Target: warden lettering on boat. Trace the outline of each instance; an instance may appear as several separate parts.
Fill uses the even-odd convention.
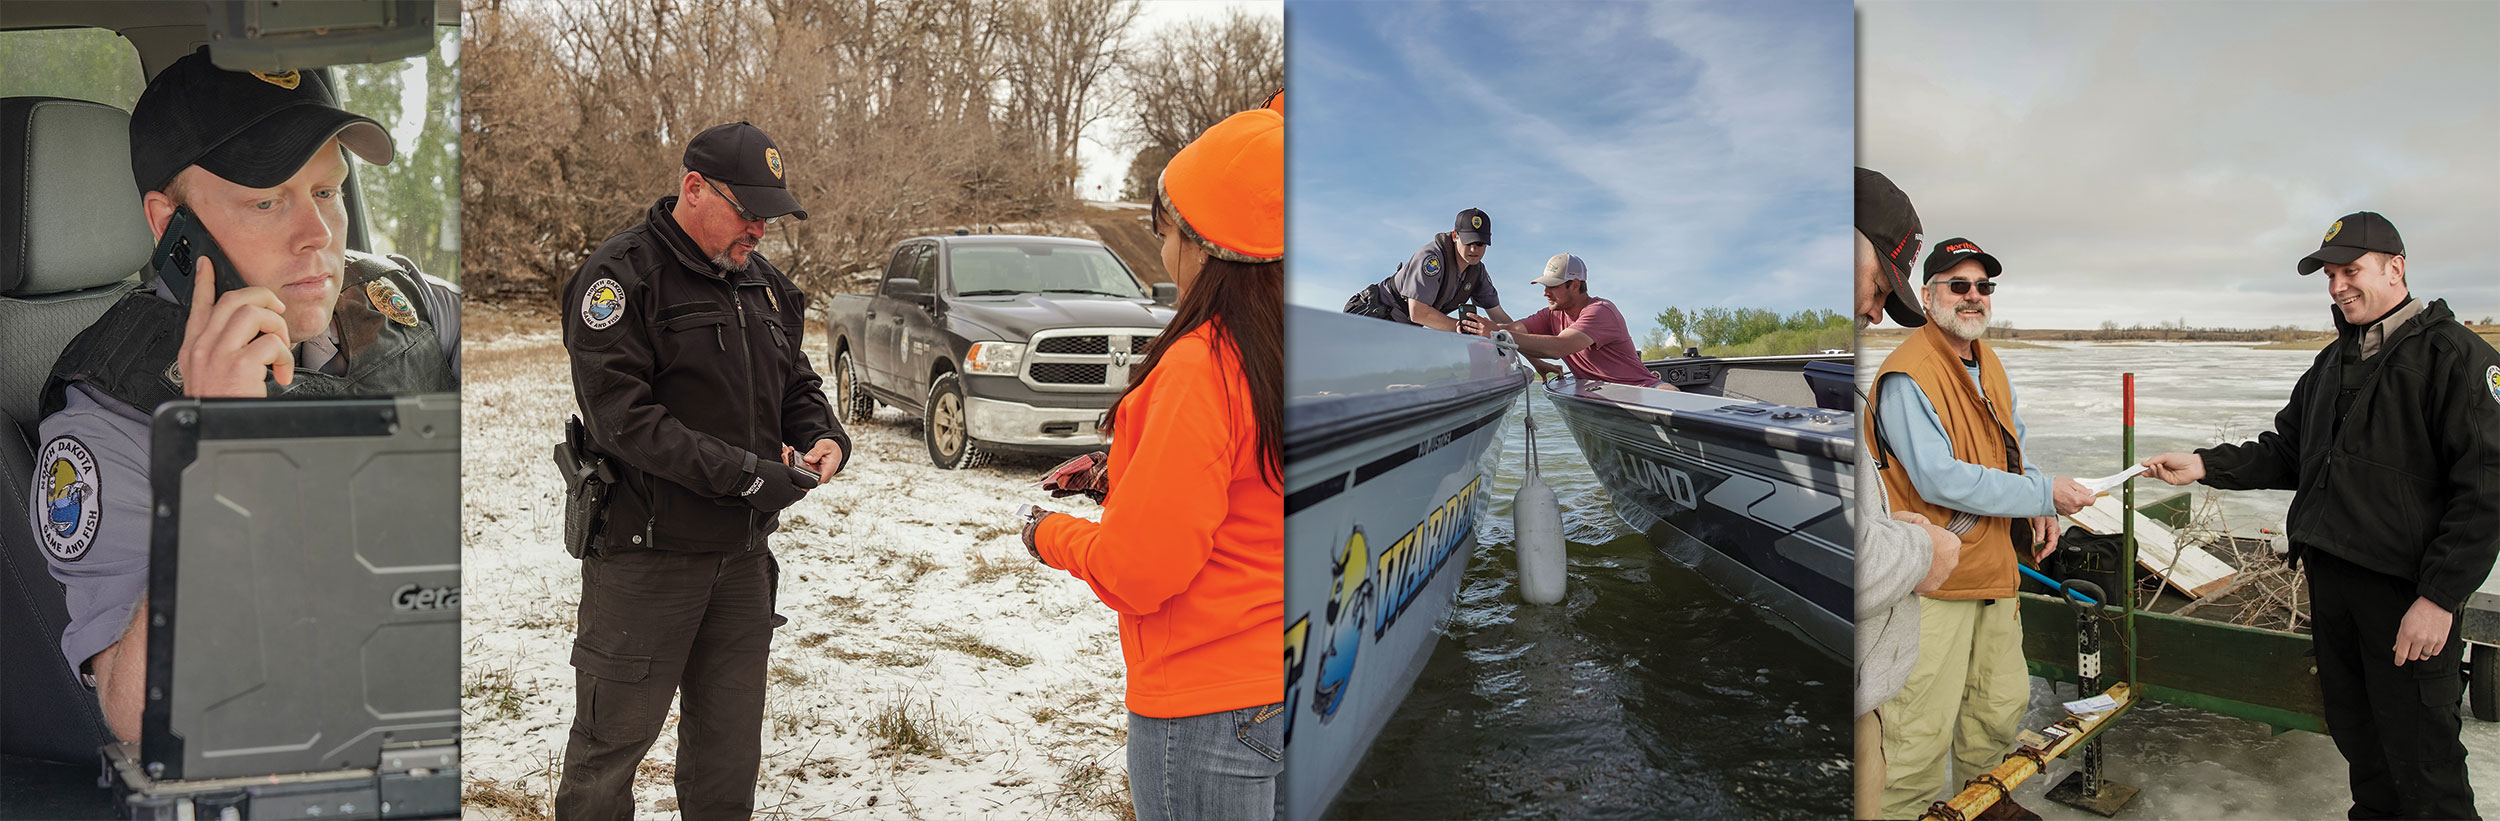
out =
[[[2144,459],[2149,474],[2177,486],[2197,481],[2219,489],[2294,490],[2288,515],[2289,561],[2305,568],[2326,726],[2349,767],[2352,818],[2476,818],[2460,732],[2462,642],[2456,613],[2490,573],[2500,549],[2500,353],[2460,324],[2443,300],[2423,301],[2408,293],[2403,240],[2385,216],[2365,211],[2346,216],[2329,226],[2319,248],[2295,266],[2304,277],[2324,268],[2337,336],[2302,375],[2271,430],[2253,440]]]

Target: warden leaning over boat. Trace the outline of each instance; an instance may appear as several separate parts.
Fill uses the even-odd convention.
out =
[[[1350,297],[1344,311],[1447,331],[1459,331],[1458,320],[1447,315],[1471,303],[1484,309],[1496,322],[1507,324],[1513,320],[1500,305],[1498,294],[1482,261],[1489,247],[1492,223],[1489,216],[1479,209],[1469,208],[1457,214],[1452,232],[1438,233],[1386,279]]]
[[[1861,446],[1854,466],[1856,487],[1851,522],[1856,535],[1855,592],[1855,678],[1853,768],[1853,805],[1859,818],[1878,818],[1886,770],[1881,747],[1882,705],[1901,690],[1916,663],[1919,632],[1919,596],[1942,587],[1960,559],[1960,537],[1915,513],[1891,510],[1871,447]],[[1922,227],[1910,199],[1882,173],[1862,168],[1857,169],[1855,221],[1855,321],[1860,330],[1880,323],[1887,312],[1900,325],[1916,329],[1927,322],[1906,280],[1908,269],[1916,265]],[[1869,415],[1860,419],[1862,434]]]
[[[2145,459],[2149,474],[2177,486],[2197,481],[2222,489],[2294,490],[2288,514],[2289,562],[2305,564],[2318,673],[2327,728],[2349,767],[2352,818],[2477,818],[2460,735],[2461,657],[2458,610],[2490,573],[2500,549],[2500,353],[2461,325],[2443,300],[2425,302],[2408,294],[2403,242],[2392,224],[2377,212],[2358,212],[2333,223],[2318,249],[2296,265],[2304,277],[2324,267],[2338,335],[2303,373],[2271,430],[2252,440]]]
[[[2000,262],[1964,238],[1944,240],[1925,265],[1929,322],[1887,356],[1879,375],[1875,408],[1882,482],[1893,510],[1918,514],[1961,535],[1960,562],[1941,587],[1920,599],[1918,656],[1904,688],[1880,708],[1886,770],[1882,818],[1914,818],[1949,785],[1990,770],[2011,750],[2030,696],[2016,597],[2018,546],[2040,544],[2040,556],[2056,546],[2056,517],[2089,506],[2093,494],[2072,479],[2047,477],[2025,460],[2016,400],[2000,360],[1984,342]],[[1997,802],[1982,818],[2037,818],[2009,799]]]
[[[1035,558],[1086,582],[1104,604],[1116,611],[1126,668],[1128,786],[1137,821],[1273,818],[1284,747],[1282,417],[1283,128],[1281,98],[1218,122],[1176,154],[1159,177],[1150,220],[1162,243],[1162,260],[1180,291],[1174,318],[1152,344],[1102,428],[1113,438],[1102,485],[1071,487],[1054,471],[1057,488],[1108,492],[1099,523],[1035,508],[1021,536]]]
[[[601,526],[587,527],[577,636],[572,653],[577,702],[554,804],[561,819],[626,818],[634,815],[633,783],[638,766],[670,715],[671,697],[681,695],[674,775],[679,810],[687,818],[748,818],[760,759],[765,677],[779,567],[766,542],[783,510],[844,465],[851,447],[799,346],[805,306],[798,288],[754,249],[770,223],[784,215],[808,216],[785,186],[785,158],[764,131],[740,121],[708,128],[688,142],[677,191],[651,205],[640,220],[594,250],[561,295],[566,346],[589,446],[618,477]]]

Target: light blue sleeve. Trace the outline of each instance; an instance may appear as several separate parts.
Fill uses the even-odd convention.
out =
[[[2054,514],[2050,478],[2031,474],[2019,475],[1956,459],[1937,413],[1913,380],[1905,374],[1886,374],[1879,385],[1878,419],[1885,444],[1908,472],[1919,497],[1940,506],[1984,516],[2031,517]]]

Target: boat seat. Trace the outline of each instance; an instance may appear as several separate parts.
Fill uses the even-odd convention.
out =
[[[62,655],[59,642],[68,620],[61,585],[51,577],[29,516],[40,386],[63,347],[134,285],[153,246],[130,165],[127,113],[110,105],[50,97],[0,97],[0,155],[14,160],[0,182],[0,288],[0,512],[0,631],[0,753],[45,760],[94,764],[98,748],[112,740],[94,696]]]
[[[1816,407],[1830,410],[1855,411],[1855,369],[1851,363],[1815,361],[1807,363],[1804,368],[1804,375],[1814,395]]]

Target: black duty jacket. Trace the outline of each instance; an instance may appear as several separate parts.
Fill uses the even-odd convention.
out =
[[[757,547],[778,527],[777,516],[748,504],[760,464],[770,468],[784,443],[804,451],[823,438],[838,442],[847,461],[851,446],[802,351],[804,298],[791,280],[754,252],[744,272],[723,274],[673,220],[674,196],[655,202],[643,221],[610,238],[592,253],[560,295],[576,396],[594,447],[617,465],[622,487],[613,496],[598,544],[608,550],[736,551]]]
[[[2388,336],[2376,357],[2358,359],[2362,328],[2335,318],[2339,333],[2298,381],[2289,402],[2276,416],[2276,429],[2250,442],[2201,449],[2208,485],[2224,489],[2289,489],[2295,491],[2287,524],[2294,551],[2321,550],[2371,570],[2416,582],[2416,594],[2454,613],[2487,577],[2500,550],[2500,352],[2460,325],[2443,300],[2434,302]]]

